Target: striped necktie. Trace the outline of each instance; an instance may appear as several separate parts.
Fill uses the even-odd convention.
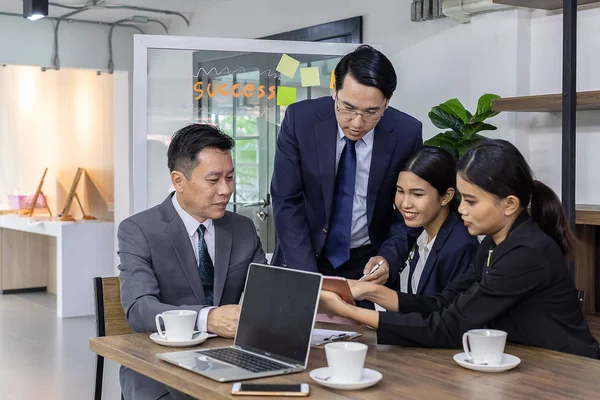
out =
[[[213,263],[210,257],[204,235],[206,230],[205,226],[201,224],[198,229],[198,263],[199,271],[206,299],[206,305],[213,305],[214,268]]]

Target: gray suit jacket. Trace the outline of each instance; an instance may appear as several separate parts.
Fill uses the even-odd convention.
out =
[[[120,265],[121,300],[128,324],[134,332],[156,332],[155,316],[167,310],[180,309],[190,309],[198,311],[207,305],[194,252],[183,222],[174,208],[170,194],[163,203],[126,219],[119,225],[118,234]],[[214,305],[238,304],[244,288],[248,266],[251,262],[266,263],[266,258],[253,222],[246,217],[227,211],[221,219],[213,220],[215,231],[215,256]],[[166,393],[165,386],[122,367],[121,376],[121,386],[126,399],[158,399],[161,395],[159,389]]]

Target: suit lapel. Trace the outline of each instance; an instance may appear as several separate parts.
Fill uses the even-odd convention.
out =
[[[374,137],[371,161],[368,182],[367,207],[367,215],[368,225],[370,223],[374,210],[378,192],[382,182],[387,172],[387,170],[395,145],[396,140],[389,132],[386,128],[385,124],[382,119],[382,122],[376,126],[374,133]]]
[[[331,109],[331,115],[326,117],[323,121],[315,126],[314,132],[321,183],[325,205],[326,220],[330,222],[335,184],[336,152],[336,146],[338,135],[337,128],[337,121]]]
[[[219,306],[226,281],[232,247],[232,230],[229,223],[229,219],[226,212],[224,217],[213,221],[215,232],[215,236],[214,285],[214,305]]]
[[[428,257],[422,274],[418,286],[417,294],[422,294],[423,290],[433,271],[437,262],[438,253],[442,248],[449,237],[454,227],[459,220],[459,218],[457,214],[451,211],[441,227],[437,235],[433,246]]]
[[[199,304],[204,304],[206,300],[201,280],[195,255],[188,235],[183,222],[177,213],[171,202],[171,196],[169,196],[165,202],[161,205],[163,217],[163,220],[168,223],[164,230],[172,245],[180,265],[186,277]]]

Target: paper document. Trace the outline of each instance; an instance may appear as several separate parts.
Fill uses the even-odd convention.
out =
[[[340,331],[324,329],[318,329],[314,328],[311,339],[311,347],[317,347],[322,346],[328,343],[339,341],[351,340],[362,335],[356,332],[344,331]]]

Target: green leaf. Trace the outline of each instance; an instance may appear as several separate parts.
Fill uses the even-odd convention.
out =
[[[492,109],[492,101],[501,97],[494,94],[483,94],[479,99],[477,107],[476,113],[472,121],[473,122],[480,122],[499,114],[499,112],[494,112]]]
[[[478,134],[474,134],[471,138],[467,139],[464,140],[459,143],[458,142],[457,149],[458,157],[459,159],[463,157],[466,152],[478,143],[484,140],[488,140],[488,138],[484,136]]]
[[[457,144],[461,141],[461,137],[456,133],[452,131],[446,131],[435,136],[425,141],[424,145],[432,146],[441,148],[447,151],[454,157],[458,157]]]
[[[469,122],[469,120],[466,109],[458,99],[454,98],[447,101],[439,105],[441,108],[448,113],[457,117],[465,123]]]
[[[467,151],[472,147],[467,144],[468,143],[462,142],[457,145],[458,159],[462,158]]]
[[[428,115],[433,124],[438,128],[443,129],[451,129],[455,131],[460,134],[462,130],[464,123],[461,119],[445,111],[439,106],[434,106],[431,110]]]
[[[441,140],[450,144],[454,145],[462,140],[462,138],[460,135],[453,131],[447,131],[440,133],[428,140],[430,140],[434,139]]]
[[[475,123],[468,124],[463,127],[463,138],[465,139],[469,139],[475,134],[481,131],[488,130],[497,130],[497,127],[493,125],[484,123],[482,122],[473,122]]]
[[[469,122],[473,119],[473,115],[467,110],[465,110],[468,118]]]

